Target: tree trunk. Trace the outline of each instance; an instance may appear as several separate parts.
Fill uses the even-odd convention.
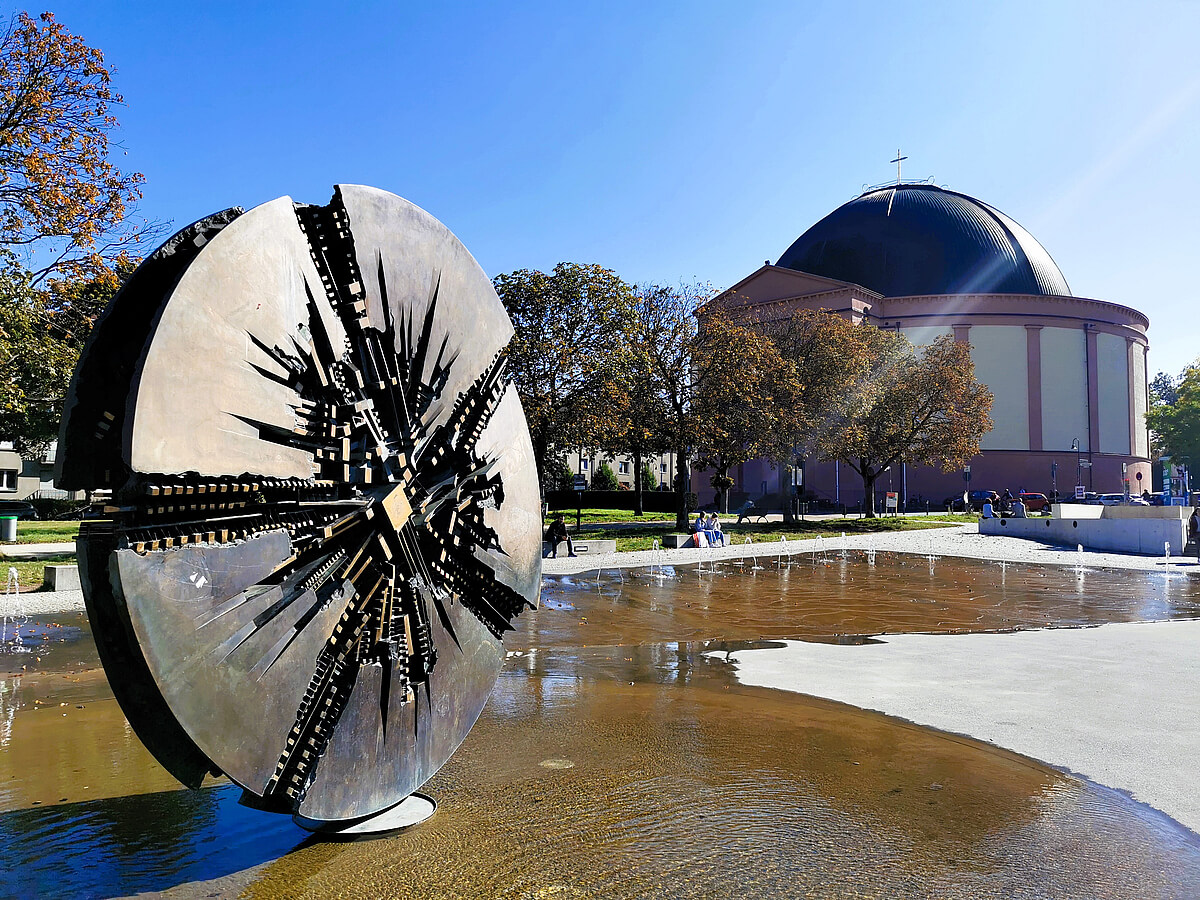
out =
[[[781,495],[783,499],[783,521],[786,523],[792,523],[796,521],[794,508],[791,466],[785,466],[781,465],[780,467],[783,474],[783,483],[781,489]]]
[[[723,515],[728,515],[729,511],[729,495],[730,489],[727,485],[721,489],[719,500],[719,509]],[[723,485],[725,485],[728,477],[728,465],[718,466],[717,473],[718,477]]]
[[[676,530],[685,533],[689,530],[689,511],[687,507],[688,463],[688,454],[686,449],[677,448],[675,452],[676,460],[676,475],[677,487]]]
[[[875,484],[878,473],[873,472],[869,467],[864,464],[862,468],[863,473],[864,493],[864,506],[866,518],[876,518],[875,493]]]
[[[539,435],[534,438],[533,442],[534,458],[541,498],[544,499],[548,488],[545,481],[546,475],[546,470],[545,466],[548,449],[548,442],[543,436]]]
[[[642,452],[636,449],[633,454],[635,471],[634,474],[634,516],[642,516],[644,513],[643,496],[644,485],[643,480],[643,471]]]

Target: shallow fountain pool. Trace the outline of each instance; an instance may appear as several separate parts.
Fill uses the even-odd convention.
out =
[[[1169,819],[1119,794],[997,748],[830,702],[738,684],[713,650],[734,650],[784,636],[854,642],[884,631],[996,630],[1194,616],[1200,608],[1196,579],[1117,572],[1090,572],[937,560],[931,575],[926,559],[879,555],[873,567],[860,555],[742,575],[732,567],[659,580],[637,571],[545,580],[542,608],[521,618],[520,632],[509,636],[510,658],[482,719],[450,762],[427,786],[441,806],[429,823],[392,837],[348,844],[313,841],[286,819],[238,807],[236,790],[219,780],[197,793],[179,790],[137,744],[96,668],[86,627],[41,654],[54,664],[3,676],[0,713],[7,723],[0,749],[0,893],[13,896],[112,896],[156,890],[179,896],[666,897],[1191,897],[1200,895],[1200,838]]]

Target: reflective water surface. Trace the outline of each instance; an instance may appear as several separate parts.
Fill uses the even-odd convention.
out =
[[[1200,837],[1118,794],[1001,750],[826,701],[735,684],[726,665],[703,652],[777,637],[840,639],[883,632],[988,630],[1194,616],[1200,607],[1200,580],[1114,572],[1083,572],[938,560],[931,575],[927,561],[878,556],[874,567],[859,557],[743,575],[684,572],[664,581],[629,572],[546,580],[542,605],[507,642],[512,654],[482,718],[450,763],[425,787],[441,804],[435,818],[412,830],[376,840],[329,843],[310,839],[286,819],[237,806],[238,790],[219,779],[197,793],[178,789],[131,735],[98,669],[85,622],[67,617],[43,623],[50,638],[34,653],[4,655],[0,687],[0,893],[9,896],[112,896],[164,890],[169,896],[344,897],[1179,897],[1200,897]]]

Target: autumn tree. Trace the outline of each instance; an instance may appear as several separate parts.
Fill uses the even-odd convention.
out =
[[[886,469],[900,462],[939,466],[945,471],[953,471],[978,452],[980,439],[990,428],[991,393],[976,381],[968,345],[945,334],[923,349],[914,348],[901,334],[849,321],[831,312],[798,314],[777,336],[782,352],[797,365],[800,396],[779,436],[782,443],[824,461],[841,460],[863,478],[867,516],[875,516],[875,481]]]
[[[1193,465],[1200,466],[1200,359],[1185,369],[1177,381],[1173,382],[1161,375],[1153,380],[1159,387],[1152,391],[1152,405],[1146,416],[1146,422],[1153,435],[1155,448],[1163,455],[1170,457],[1173,461],[1189,463],[1189,471]],[[1171,387],[1170,395],[1164,388]]]
[[[141,195],[142,174],[122,172],[111,160],[114,133],[118,125],[112,110],[123,101],[112,89],[112,72],[100,52],[45,13],[35,19],[21,12],[11,20],[0,41],[0,246],[18,253],[31,274],[30,283],[35,286],[50,278],[101,280],[116,286],[115,267],[135,256],[162,230],[159,223],[132,220],[129,216]]]
[[[618,380],[627,364],[634,299],[633,289],[611,271],[600,266],[562,262],[549,274],[533,270],[521,270],[497,276],[493,282],[516,331],[506,351],[508,369],[522,401],[529,426],[540,484],[547,490],[547,465],[552,455],[573,446],[597,447],[606,425],[602,400],[612,382]]]
[[[696,461],[700,467],[713,469],[712,485],[717,490],[721,512],[729,513],[729,490],[734,483],[728,472],[736,465],[770,454],[782,416],[796,402],[799,386],[794,365],[784,357],[769,337],[717,313],[705,317],[697,335],[700,376],[692,409],[697,420]]]

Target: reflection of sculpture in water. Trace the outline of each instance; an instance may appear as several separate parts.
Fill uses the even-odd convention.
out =
[[[87,607],[114,692],[147,748],[180,780],[195,787],[206,772],[223,772],[244,788],[243,803],[296,814],[305,825],[355,822],[395,806],[440,768],[478,717],[504,658],[500,638],[524,606],[535,601],[540,577],[538,497],[527,430],[515,392],[504,378],[503,350],[513,330],[490,283],[467,252],[439,222],[396,196],[346,185],[325,208],[278,199],[246,213],[229,210],[181,231],[137,270],[99,322],[74,378],[63,428],[60,485],[113,491],[109,522],[86,522],[79,541]]]

